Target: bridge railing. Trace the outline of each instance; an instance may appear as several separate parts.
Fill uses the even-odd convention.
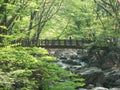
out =
[[[90,41],[80,40],[66,40],[68,39],[62,40],[49,40],[45,39],[43,40],[39,40],[37,43],[36,40],[20,40],[13,42],[15,43],[19,43],[23,46],[32,46],[45,47],[80,47],[84,45],[82,44],[89,43],[90,43]]]
[[[78,47],[81,43],[81,41],[77,40],[70,40],[72,41],[68,40],[40,40],[39,45],[42,46],[77,46],[78,44]]]

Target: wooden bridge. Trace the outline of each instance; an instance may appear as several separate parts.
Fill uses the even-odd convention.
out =
[[[13,42],[15,43],[19,43],[23,46],[28,46],[33,47],[34,46],[48,48],[84,48],[90,43],[92,42],[88,40],[89,41],[85,40],[48,40],[44,39],[46,40],[39,40],[36,44],[36,41],[34,40],[29,40],[31,41],[27,40],[23,40]]]

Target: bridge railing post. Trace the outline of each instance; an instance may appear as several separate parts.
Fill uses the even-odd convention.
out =
[[[40,47],[41,45],[42,39],[41,41],[40,39]]]
[[[55,43],[53,39],[51,42],[51,46],[53,46]]]
[[[33,41],[28,39],[29,41],[29,46],[31,46],[32,42]]]
[[[33,39],[29,41],[29,46],[32,46],[34,40]]]
[[[64,46],[67,46],[67,42],[68,41],[64,40]]]
[[[40,45],[40,41],[39,39],[36,45],[38,48]]]
[[[55,41],[53,40],[50,41],[50,46],[53,46],[55,43]]]
[[[28,40],[26,39],[21,39],[20,42],[22,41],[22,45],[24,46],[28,46]]]
[[[24,45],[24,41],[22,40],[19,42],[16,43],[21,43],[22,46],[26,46]]]
[[[47,40],[45,38],[44,43],[46,46],[47,44]]]
[[[52,42],[51,46],[55,46],[57,44],[56,40],[52,40]]]
[[[40,46],[43,46],[43,42],[45,41],[41,40],[40,41]]]
[[[79,46],[79,42],[80,41],[76,40],[76,46]]]
[[[58,42],[59,47],[61,44],[61,40],[57,40]]]
[[[45,46],[49,46],[50,44],[49,40],[45,39],[44,41],[45,41],[44,45],[45,43]]]
[[[26,39],[24,41],[27,47],[28,45],[29,47],[29,41],[30,40]]]
[[[50,43],[49,40],[47,40],[47,44],[49,47]]]

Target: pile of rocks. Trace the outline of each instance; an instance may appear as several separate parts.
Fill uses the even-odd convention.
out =
[[[80,74],[79,75],[79,77],[81,77],[85,78],[86,88],[94,90],[109,90],[107,89],[99,89],[96,87],[102,87],[111,88],[116,87],[113,89],[108,89],[111,90],[120,90],[120,69],[119,71],[111,70],[107,71],[103,71],[102,69],[95,67],[89,67],[85,68],[82,68],[78,70],[76,70],[76,73]]]
[[[86,60],[86,56],[88,60],[88,56],[86,52],[86,51],[71,49],[67,49],[65,50],[60,50],[56,51],[54,55],[59,59],[57,60],[61,60],[62,63],[65,63],[71,65],[68,67],[66,67],[67,69],[73,71],[71,72],[78,74],[80,78],[81,77],[85,78],[85,82],[86,84],[85,88],[80,88],[77,90],[120,90],[120,66],[119,68],[118,64],[114,64],[114,65],[113,67],[113,63],[111,59],[109,60],[106,59],[106,62],[102,61],[104,62],[101,64],[94,59],[91,59],[94,61],[90,61]],[[82,63],[83,61],[88,64],[83,64],[81,68],[81,61]],[[94,58],[94,56],[91,57]],[[77,65],[79,66],[74,66]],[[76,60],[78,61],[75,61]]]

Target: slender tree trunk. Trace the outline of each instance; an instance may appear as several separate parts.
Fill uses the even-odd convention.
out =
[[[6,5],[8,2],[8,0],[4,0],[3,4],[4,3],[5,4],[1,5],[0,9],[0,13],[4,15],[4,16],[1,17],[0,27],[1,26],[7,27],[6,26],[7,22],[7,18]],[[7,34],[7,30],[3,29],[4,28],[0,28],[0,34],[5,34],[6,35]],[[0,43],[2,43],[2,39],[4,38],[0,37]]]
[[[31,30],[33,26],[33,22],[36,15],[36,12],[34,11],[35,12],[31,12],[30,20],[28,32],[28,39],[30,39]]]

